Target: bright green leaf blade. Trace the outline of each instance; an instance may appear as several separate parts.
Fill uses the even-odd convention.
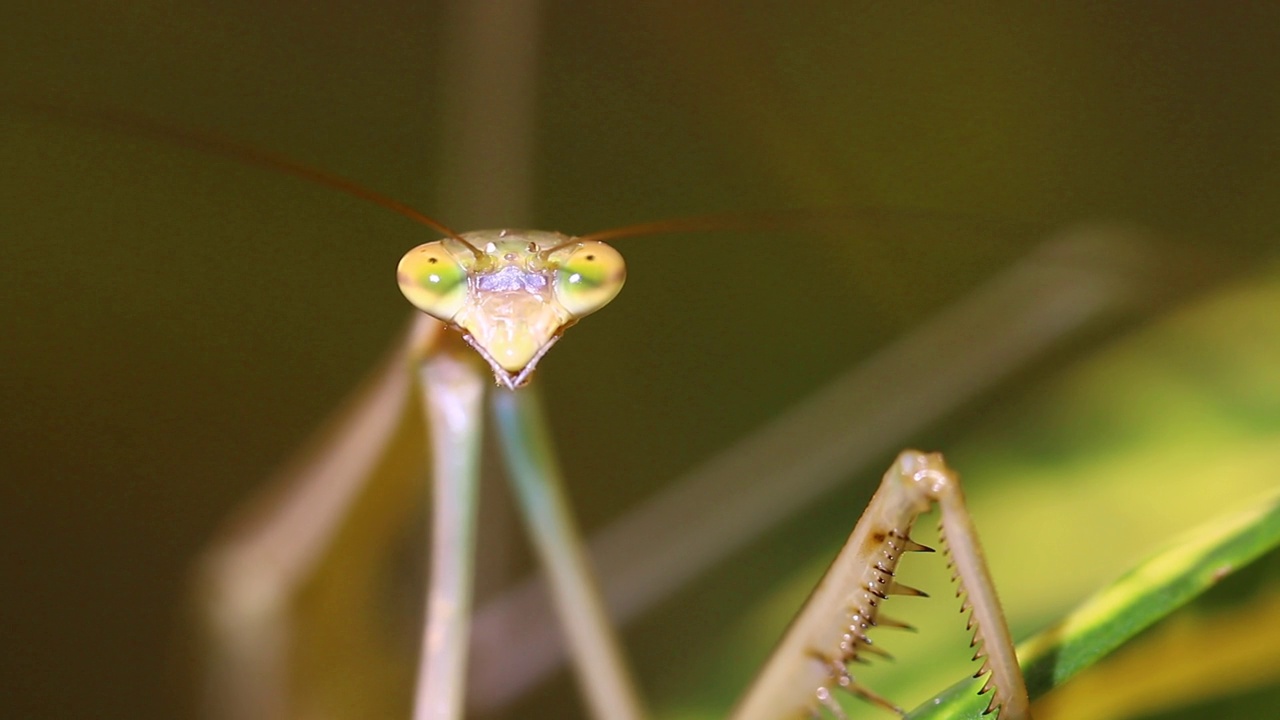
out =
[[[1280,583],[1274,582],[1277,556],[1273,553],[1232,582],[1225,582],[1042,699],[1036,706],[1037,718],[1088,718],[1095,720],[1162,717],[1189,718],[1205,716],[1243,718],[1260,716],[1276,706],[1276,690],[1280,688]]]
[[[1034,699],[1093,664],[1160,619],[1167,616],[1223,579],[1280,545],[1280,495],[1273,495],[1246,511],[1218,519],[1195,530],[1103,589],[1055,626],[1038,635],[1018,648],[1028,685]],[[980,718],[988,703],[987,697],[976,694],[982,680],[966,679],[925,703],[907,716],[913,720],[972,719]]]

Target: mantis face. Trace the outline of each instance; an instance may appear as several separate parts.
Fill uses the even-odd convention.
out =
[[[579,240],[557,233],[537,231],[490,230],[474,232],[417,246],[404,256],[398,266],[398,283],[406,298],[419,309],[463,333],[464,339],[492,366],[498,384],[513,389],[527,383],[538,360],[552,346],[566,328],[607,304],[618,294],[625,280],[625,264],[619,252],[599,241]]]

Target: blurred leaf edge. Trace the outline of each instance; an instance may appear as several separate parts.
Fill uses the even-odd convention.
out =
[[[1091,596],[1061,620],[1019,645],[1018,651],[1030,694],[1034,701],[1112,654],[1144,631],[1175,612],[1228,577],[1243,570],[1280,545],[1280,492],[1271,492],[1245,509],[1220,516],[1190,531]],[[976,694],[984,679],[966,678],[926,701],[906,716],[909,720],[933,720],[983,717],[989,696]]]

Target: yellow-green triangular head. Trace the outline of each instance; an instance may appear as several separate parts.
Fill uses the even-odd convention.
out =
[[[567,327],[613,300],[625,282],[625,262],[617,251],[600,241],[577,241],[560,233],[502,230],[467,233],[461,236],[467,243],[451,238],[418,246],[402,257],[397,275],[402,292],[416,307],[462,332],[469,343],[490,363],[500,384],[514,388],[526,382],[536,363]]]

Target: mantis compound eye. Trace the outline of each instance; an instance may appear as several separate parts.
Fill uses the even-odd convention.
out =
[[[556,274],[554,289],[556,299],[576,320],[597,311],[612,300],[622,288],[626,277],[625,263],[620,253],[608,245],[597,241],[585,241],[561,262]]]
[[[451,323],[467,301],[469,272],[466,266],[445,247],[443,242],[438,241],[424,244],[414,248],[404,255],[399,264],[397,273],[399,286],[405,297],[418,309],[446,323]]]

